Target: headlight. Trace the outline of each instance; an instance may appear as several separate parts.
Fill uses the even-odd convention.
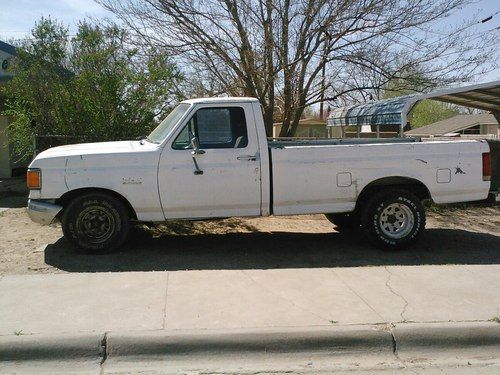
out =
[[[29,168],[27,172],[27,186],[28,188],[33,190],[37,190],[41,189],[41,170],[37,168]]]

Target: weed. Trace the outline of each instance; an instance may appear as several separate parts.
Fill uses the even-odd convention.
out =
[[[500,316],[496,316],[490,319],[488,320],[492,322],[500,323]]]

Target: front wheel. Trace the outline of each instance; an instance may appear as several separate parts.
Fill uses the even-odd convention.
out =
[[[377,193],[368,201],[362,215],[362,227],[364,232],[373,243],[379,247],[387,249],[400,249],[405,247],[416,241],[423,231],[425,227],[425,211],[419,199],[411,193],[405,190],[385,190]]]
[[[121,201],[111,195],[103,193],[88,193],[80,196],[71,201],[64,211],[62,218],[62,227],[64,235],[71,243],[87,253],[106,253],[118,249],[126,240],[129,229],[129,216],[125,207]]]

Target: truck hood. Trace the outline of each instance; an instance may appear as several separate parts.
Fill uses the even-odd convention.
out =
[[[86,143],[54,147],[44,151],[36,156],[37,161],[41,159],[60,157],[78,156],[104,154],[117,154],[156,149],[158,145],[145,141],[142,145],[140,141],[115,141],[109,142]]]

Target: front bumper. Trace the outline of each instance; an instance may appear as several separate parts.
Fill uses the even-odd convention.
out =
[[[42,224],[47,225],[51,224],[56,216],[62,209],[64,207],[46,201],[29,199],[27,209],[28,214],[32,221]]]

